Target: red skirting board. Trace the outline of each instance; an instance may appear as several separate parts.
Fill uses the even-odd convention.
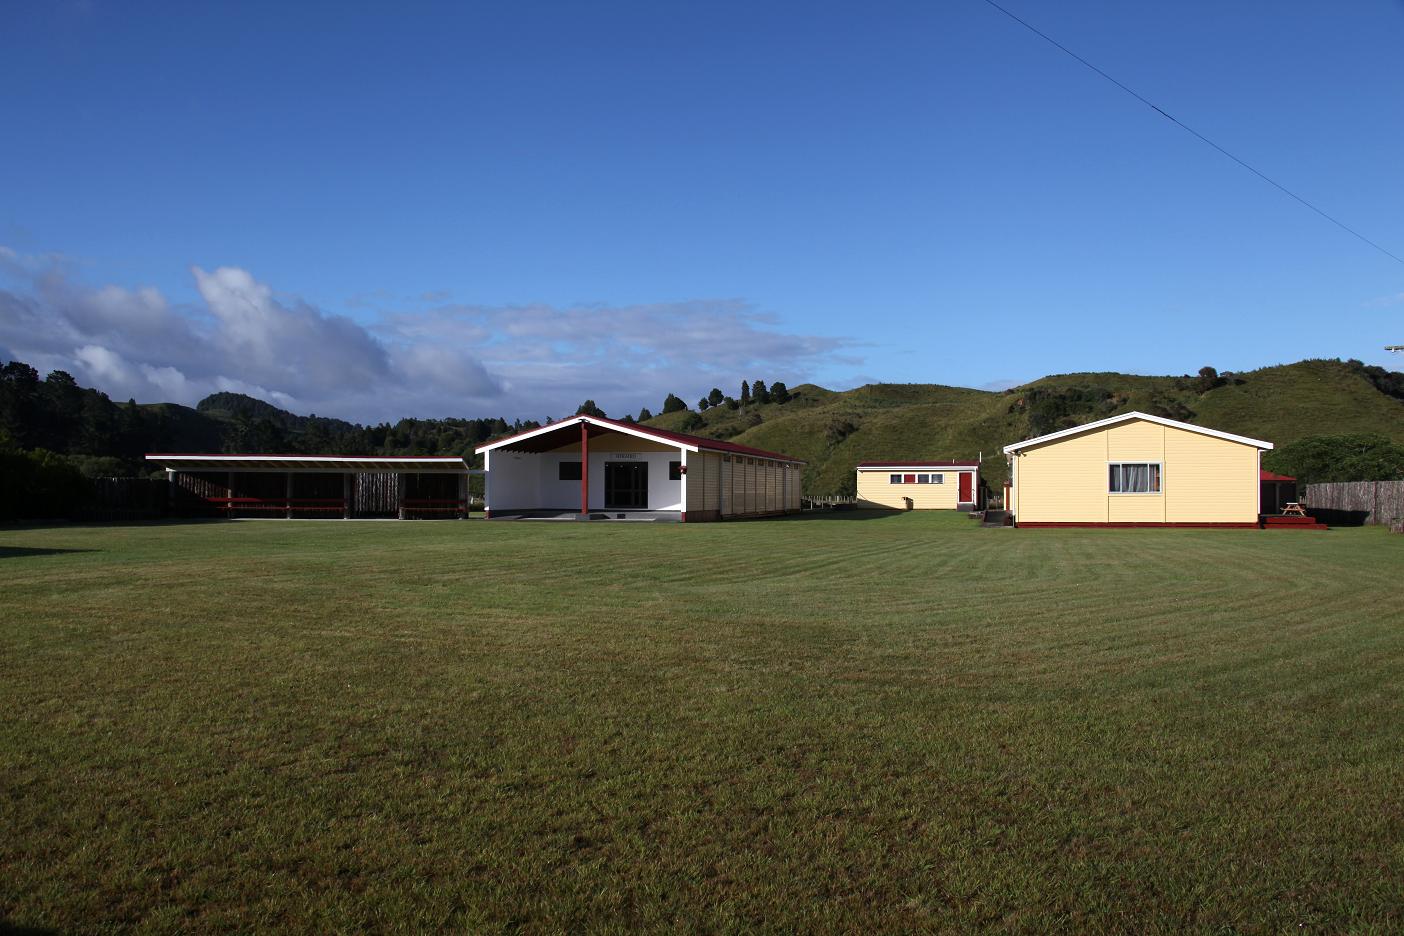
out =
[[[1015,522],[1017,528],[1210,528],[1233,529],[1259,529],[1259,524],[1255,522],[1241,523],[1186,522]]]

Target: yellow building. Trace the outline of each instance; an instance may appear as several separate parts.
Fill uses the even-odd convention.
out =
[[[1262,451],[1273,449],[1273,444],[1139,412],[1133,412],[1006,446],[1004,451],[1010,463],[1010,504],[1016,526],[1204,526],[1257,527],[1260,519],[1260,464]]]
[[[975,509],[979,495],[979,463],[971,461],[913,461],[864,462],[857,466],[856,496],[858,507],[904,509]]]

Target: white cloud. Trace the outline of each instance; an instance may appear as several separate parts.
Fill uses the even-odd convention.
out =
[[[106,387],[131,388],[142,379],[138,370],[130,365],[121,355],[107,348],[95,345],[86,345],[74,350],[74,360],[80,365],[80,373],[88,378],[89,382]]]
[[[618,416],[646,405],[656,410],[670,391],[692,400],[715,384],[732,394],[742,378],[801,382],[817,365],[856,362],[842,339],[789,333],[741,300],[706,300],[613,307],[602,305],[489,307],[444,304],[424,311],[386,313],[371,327],[280,295],[242,268],[191,269],[201,302],[193,307],[174,306],[157,288],[82,285],[64,258],[25,256],[0,246],[0,274],[21,285],[16,291],[0,290],[0,346],[41,370],[64,369],[117,398],[192,404],[218,389],[247,393],[293,410],[365,421],[391,420],[406,416],[495,416],[540,418],[564,415],[588,397]],[[439,295],[426,292],[410,306]]]
[[[997,378],[997,379],[981,384],[977,389],[995,392],[1000,392],[1018,386],[1023,382],[1010,378]]]
[[[197,287],[216,323],[212,337],[243,379],[278,387],[294,397],[360,392],[389,378],[390,362],[386,349],[361,326],[346,317],[327,315],[301,302],[289,306],[276,300],[271,289],[240,268],[223,267],[210,272],[192,268]]]
[[[1404,292],[1378,297],[1366,301],[1363,305],[1367,308],[1385,308],[1400,305],[1404,305]]]

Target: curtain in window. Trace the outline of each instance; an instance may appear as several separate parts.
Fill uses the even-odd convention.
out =
[[[1109,466],[1109,492],[1114,493],[1158,493],[1161,489],[1160,464],[1139,463],[1137,464],[1114,464]]]

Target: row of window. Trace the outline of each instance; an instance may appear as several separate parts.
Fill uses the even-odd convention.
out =
[[[925,473],[909,474],[894,474],[890,475],[890,484],[944,484],[944,474],[929,474]]]
[[[558,465],[558,481],[582,481],[582,463],[578,461],[560,461]],[[668,478],[675,481],[681,479],[681,461],[669,461]]]

